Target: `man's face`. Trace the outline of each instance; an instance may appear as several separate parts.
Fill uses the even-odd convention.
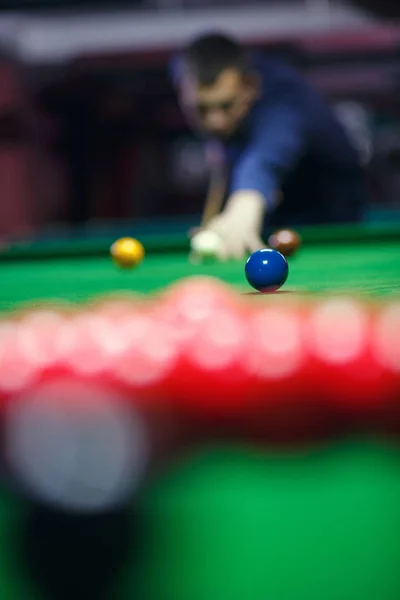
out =
[[[185,76],[181,89],[181,101],[184,112],[195,127],[216,137],[227,138],[234,134],[249,111],[255,99],[257,86],[251,78],[245,79],[241,73],[234,69],[225,69],[212,85],[206,86],[200,84],[189,76]]]

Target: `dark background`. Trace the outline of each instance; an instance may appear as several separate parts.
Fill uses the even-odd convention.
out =
[[[169,216],[200,214],[207,186],[208,176],[201,144],[186,126],[167,75],[167,64],[174,47],[125,49],[121,51],[84,53],[64,61],[28,64],[13,52],[12,45],[3,43],[0,53],[0,181],[3,200],[0,206],[0,236],[21,235],[54,227]],[[389,210],[398,215],[400,204],[400,29],[391,18],[387,22],[379,16],[389,3],[375,3],[376,28],[335,31],[326,34],[281,35],[276,39],[250,39],[249,44],[283,59],[302,71],[335,105],[346,102],[347,125],[362,144],[368,138],[369,148],[367,166],[371,209]],[[41,7],[74,7],[74,0],[40,0]],[[24,9],[24,0],[11,3],[14,8]],[[159,7],[154,16],[159,19],[166,13]],[[80,0],[82,6],[89,7],[90,0]]]
[[[169,55],[161,53],[153,56],[103,58],[99,57],[78,61],[62,82],[44,84],[37,97],[37,105],[42,114],[57,121],[57,132],[51,140],[51,146],[62,163],[67,166],[71,183],[69,218],[74,220],[131,216],[140,217],[156,214],[192,214],[200,210],[207,184],[207,174],[201,145],[187,128],[177,105],[175,96],[167,75],[166,64]],[[370,133],[373,140],[373,155],[368,166],[372,203],[399,206],[400,188],[396,179],[399,168],[400,106],[398,91],[399,51],[395,46],[392,50],[361,49],[349,55],[347,48],[308,48],[300,43],[260,44],[265,51],[283,58],[301,70],[322,89],[334,104],[351,101],[364,108],[369,116]],[[386,71],[390,74],[382,81],[381,73]],[[91,201],[85,203],[90,190]],[[114,202],[108,202],[111,194]]]

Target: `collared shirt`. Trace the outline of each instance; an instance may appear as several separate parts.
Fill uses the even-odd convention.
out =
[[[261,86],[260,96],[242,123],[237,133],[226,142],[210,138],[207,142],[211,150],[209,154],[212,160],[225,163],[230,172],[230,193],[241,190],[252,190],[260,192],[271,210],[277,201],[277,191],[282,189],[286,181],[306,159],[320,171],[329,173],[330,178],[339,178],[353,169],[359,168],[360,158],[345,129],[323,96],[299,74],[288,66],[255,52],[252,57],[255,72],[259,75]],[[175,81],[179,82],[179,58],[175,58],[172,69]]]

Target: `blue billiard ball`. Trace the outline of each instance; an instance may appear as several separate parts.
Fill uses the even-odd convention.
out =
[[[245,273],[247,280],[251,286],[261,292],[273,292],[280,288],[285,282],[288,276],[288,264],[284,256],[279,252],[270,248],[265,248],[252,253],[248,259],[245,266]]]

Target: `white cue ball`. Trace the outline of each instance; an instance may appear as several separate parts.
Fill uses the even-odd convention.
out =
[[[205,258],[211,258],[216,257],[218,253],[221,246],[221,241],[219,235],[211,231],[201,231],[194,236],[191,241],[191,249],[194,254],[200,257]]]

